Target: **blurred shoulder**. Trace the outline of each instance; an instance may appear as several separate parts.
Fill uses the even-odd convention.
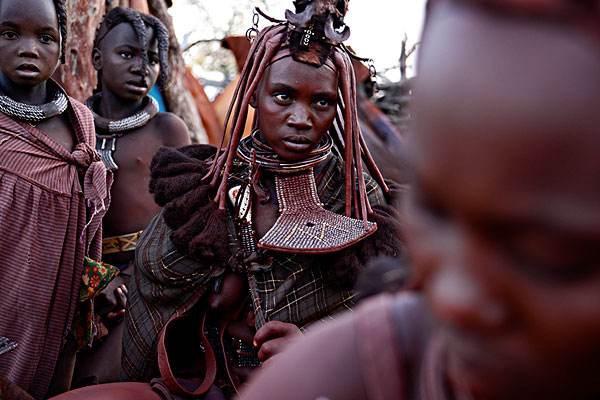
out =
[[[285,351],[266,364],[252,379],[240,396],[240,400],[279,400],[284,398],[288,400],[325,399],[366,400],[367,398],[360,370],[360,359],[356,346],[357,339],[354,327],[353,313],[346,313],[332,322],[316,327],[297,340]]]

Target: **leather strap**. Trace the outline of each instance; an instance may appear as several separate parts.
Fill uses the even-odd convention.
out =
[[[181,317],[177,314],[169,320],[160,333],[158,344],[158,365],[165,386],[173,393],[177,395],[189,397],[198,397],[206,394],[214,383],[217,371],[217,364],[214,351],[208,339],[204,333],[207,314],[208,313],[204,312],[202,318],[199,332],[201,343],[204,349],[205,359],[205,373],[201,384],[194,391],[190,391],[181,385],[174,375],[170,364],[166,346],[166,338],[169,325]]]

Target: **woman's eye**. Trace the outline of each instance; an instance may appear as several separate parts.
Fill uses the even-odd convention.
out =
[[[127,59],[131,59],[133,56],[134,55],[130,52],[126,51],[123,51],[119,52],[119,54],[122,58]]]
[[[10,31],[5,31],[1,33],[0,32],[0,36],[5,39],[12,40],[16,39],[17,37],[17,36],[16,32]]]
[[[159,60],[156,58],[152,58],[152,56],[149,60],[150,65],[154,66],[159,64]]]
[[[332,101],[331,101],[327,99],[320,99],[316,101],[316,106],[319,108],[327,108],[333,104]]]
[[[288,94],[284,93],[277,93],[273,96],[277,102],[283,104],[287,104],[291,102],[291,98]]]

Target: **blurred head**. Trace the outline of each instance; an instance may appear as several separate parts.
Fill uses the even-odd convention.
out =
[[[104,90],[109,90],[120,97],[135,100],[143,98],[157,81],[162,85],[168,80],[168,63],[167,59],[168,41],[168,35],[166,29],[160,21],[152,16],[144,15],[132,9],[118,7],[111,10],[104,19],[97,32],[93,52],[93,65],[99,73],[99,86]]]
[[[471,4],[447,2],[436,5],[430,18],[422,50],[414,109],[417,119],[412,152],[416,176],[415,189],[407,215],[409,230],[407,237],[416,271],[416,283],[422,287],[447,344],[450,380],[456,389],[470,394],[474,399],[576,399],[599,398],[598,366],[600,362],[600,163],[600,145],[600,39],[579,26],[553,19],[518,16]]]
[[[337,73],[331,62],[320,66],[315,66],[296,61],[290,56],[277,60],[268,67],[260,83],[253,99],[253,104],[257,110],[258,126],[263,138],[279,157],[287,161],[298,161],[304,159],[318,144],[331,127],[336,114],[337,104],[338,82]]]
[[[14,84],[26,87],[33,87],[46,81],[52,76],[63,54],[64,42],[66,35],[66,14],[63,1],[54,0],[1,0],[0,5],[0,66],[0,71],[3,77]]]

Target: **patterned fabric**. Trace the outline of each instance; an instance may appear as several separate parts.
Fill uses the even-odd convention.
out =
[[[82,285],[80,289],[79,302],[82,303],[78,310],[75,320],[75,326],[74,330],[77,342],[79,347],[92,346],[94,338],[97,334],[98,330],[95,319],[94,304],[94,300],[97,295],[108,286],[109,283],[119,274],[119,270],[114,266],[85,257],[82,278]]]
[[[151,223],[144,232],[136,251],[136,268],[130,290],[127,323],[124,339],[122,366],[126,379],[146,381],[158,375],[156,356],[156,339],[165,322],[176,312],[180,314],[184,313],[206,293],[213,278],[222,274],[222,268],[206,265],[182,255],[170,241],[171,229],[165,224],[161,212]],[[278,320],[292,323],[304,328],[322,319],[329,319],[341,311],[351,309],[355,302],[355,295],[352,291],[341,288],[325,270],[331,261],[324,257],[269,252],[272,262],[270,268],[255,273],[261,307],[267,320]],[[319,196],[326,209],[343,214],[344,202],[344,179],[342,164],[333,156],[317,176]],[[373,179],[367,177],[367,191],[372,205],[386,204],[383,193]],[[230,176],[229,183],[232,188],[247,181],[249,170],[245,164],[237,164],[236,168]],[[239,247],[237,240],[231,240],[230,246],[232,250]],[[234,224],[229,221],[230,231],[234,230]],[[233,231],[229,238],[237,237]]]
[[[9,337],[18,343],[17,349],[0,357],[0,374],[17,384],[37,398],[43,398],[46,393],[63,343],[70,330],[79,296],[84,256],[99,259],[101,255],[101,220],[109,202],[109,188],[111,179],[94,149],[95,137],[92,114],[81,104],[70,98],[70,106],[67,112],[74,128],[77,143],[73,151],[68,151],[39,129],[0,114],[0,238],[0,335]]]

